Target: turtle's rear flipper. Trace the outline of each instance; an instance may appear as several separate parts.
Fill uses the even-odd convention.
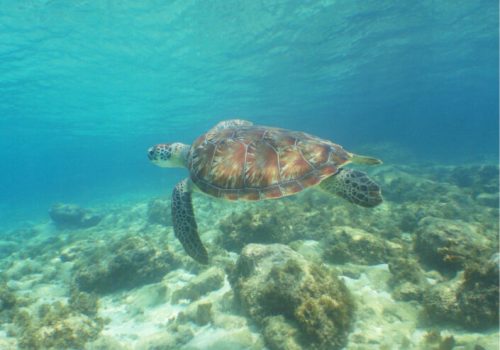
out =
[[[321,188],[326,191],[337,195],[351,202],[364,207],[375,207],[383,201],[380,187],[363,172],[351,169],[342,168],[338,173],[324,180],[320,185]]]
[[[180,241],[188,255],[203,265],[208,263],[208,254],[199,237],[197,226],[194,215],[191,196],[192,192],[189,183],[189,179],[184,179],[175,186],[172,195],[172,216],[175,235]]]

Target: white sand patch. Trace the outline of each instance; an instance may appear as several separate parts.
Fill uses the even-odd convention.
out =
[[[140,341],[152,337],[158,333],[165,333],[167,324],[173,321],[177,316],[186,306],[181,304],[177,305],[171,304],[166,300],[170,297],[172,291],[184,286],[194,275],[188,273],[182,270],[176,270],[169,274],[159,283],[147,285],[122,294],[118,294],[102,297],[100,300],[99,316],[109,320],[102,333],[105,336],[111,337],[123,344],[133,348]]]
[[[346,349],[400,349],[407,344],[418,344],[422,337],[421,332],[416,329],[416,317],[419,309],[413,304],[395,301],[392,297],[387,288],[386,282],[391,275],[386,264],[367,267],[363,267],[364,271],[358,279],[344,278],[346,284],[356,299],[357,305],[356,319],[353,332],[349,335],[349,343]]]

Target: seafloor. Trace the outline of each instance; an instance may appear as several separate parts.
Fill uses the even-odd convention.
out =
[[[439,349],[495,350],[499,348],[498,314],[499,222],[498,165],[422,165],[385,165],[368,170],[383,188],[385,202],[373,210],[360,208],[316,190],[282,200],[253,203],[229,203],[197,195],[194,200],[199,229],[211,255],[211,265],[204,267],[188,258],[174,237],[169,214],[169,193],[158,193],[159,198],[148,201],[94,208],[92,213],[76,207],[62,205],[52,208],[53,220],[2,233],[0,244],[0,349],[156,349],[214,349]]]

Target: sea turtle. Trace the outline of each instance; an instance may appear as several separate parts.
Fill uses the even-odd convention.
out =
[[[199,237],[192,204],[191,195],[194,190],[216,197],[231,200],[258,200],[279,198],[292,195],[314,185],[320,184],[320,188],[364,207],[374,207],[382,202],[381,188],[362,171],[341,168],[350,162],[370,165],[381,164],[380,160],[351,153],[334,143],[305,133],[271,127],[255,125],[248,121],[236,119],[221,122],[206,133],[197,138],[191,146],[180,143],[159,144],[148,149],[148,157],[155,164],[161,167],[186,167],[191,175],[177,184],[172,192],[172,215],[175,234],[188,254],[197,261],[203,264],[208,264],[208,254]]]

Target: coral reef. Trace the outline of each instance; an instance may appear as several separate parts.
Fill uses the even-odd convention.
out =
[[[467,262],[476,261],[484,256],[490,256],[495,250],[490,240],[485,237],[480,226],[458,220],[449,220],[431,217],[426,217],[420,221],[419,226],[416,232],[415,245],[415,251],[421,257],[421,262],[442,272],[455,272],[463,268]]]
[[[266,245],[250,244],[244,248],[231,275],[230,280],[237,302],[263,329],[266,342],[271,349],[284,349],[283,337],[292,335],[289,349],[293,349],[297,343],[302,346],[307,345],[309,349],[339,349],[344,347],[352,324],[354,312],[354,303],[346,287],[333,272],[313,263],[309,263],[303,257],[286,246],[278,244]],[[280,315],[283,317],[269,319]]]
[[[82,208],[76,205],[72,204],[67,204],[57,203],[52,206],[49,211],[49,215],[54,223],[59,228],[65,229],[88,228],[96,225],[102,220],[102,216],[97,214],[92,213],[90,210]]]
[[[77,287],[82,291],[100,293],[108,293],[122,289],[133,288],[147,283],[151,283],[159,280],[168,272],[176,268],[180,264],[173,254],[164,246],[158,246],[156,242],[151,242],[147,238],[143,237],[130,236],[111,243],[107,252],[103,255],[99,254],[99,250],[94,253],[82,254],[75,263],[75,282]]]

